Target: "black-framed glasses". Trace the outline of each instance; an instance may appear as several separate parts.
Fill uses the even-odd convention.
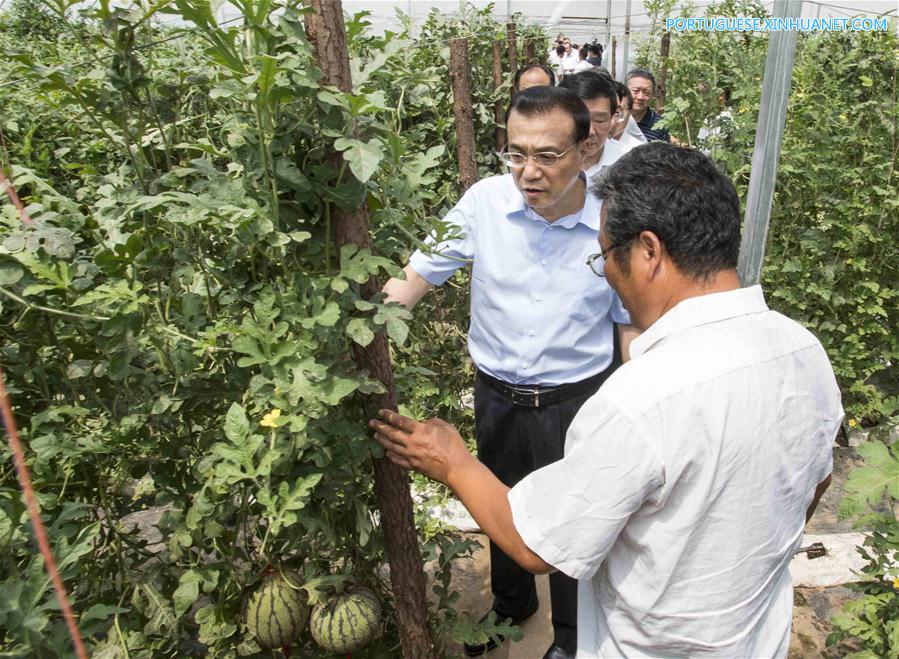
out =
[[[576,142],[560,153],[548,152],[540,152],[532,155],[528,155],[517,152],[504,151],[500,153],[500,157],[503,163],[510,167],[517,168],[524,167],[529,159],[533,159],[535,164],[539,167],[544,168],[550,168],[555,167],[564,156],[573,148],[579,144]]]
[[[605,262],[612,251],[621,245],[614,245],[604,252],[602,250],[598,253],[588,256],[586,264],[597,276],[605,278],[605,274],[604,270]]]

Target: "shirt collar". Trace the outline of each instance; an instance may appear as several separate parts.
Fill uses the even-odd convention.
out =
[[[599,232],[600,211],[602,202],[598,197],[589,191],[589,182],[582,170],[578,175],[586,182],[586,189],[585,202],[581,210],[571,215],[560,218],[551,224],[567,228],[571,228],[578,224],[583,224],[594,231]],[[543,222],[548,222],[535,211],[525,203],[524,199],[513,180],[512,182],[515,194],[509,197],[509,202],[506,208],[507,216],[519,214],[531,220]],[[512,177],[511,173],[506,175]]]
[[[668,311],[632,342],[629,351],[632,359],[644,353],[669,336],[703,325],[714,323],[740,316],[766,312],[768,308],[760,285],[755,285],[750,287],[693,297],[682,301]]]

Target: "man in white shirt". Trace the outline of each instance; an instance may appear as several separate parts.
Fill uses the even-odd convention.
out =
[[[560,57],[561,60],[559,66],[561,76],[573,74],[577,65],[580,60],[578,51],[573,49],[571,41],[567,37],[563,40],[564,54]]]
[[[647,143],[647,139],[637,125],[631,113],[633,97],[628,87],[620,82],[614,81],[618,97],[618,110],[613,116],[609,135],[609,139],[619,143],[626,153],[637,146]]]
[[[739,201],[731,182],[700,152],[658,141],[631,151],[601,176],[594,190],[604,199],[598,252],[587,264],[617,290],[641,334],[631,345],[631,360],[618,369],[581,409],[569,429],[563,459],[531,474],[509,490],[472,458],[455,428],[435,418],[423,424],[385,410],[371,425],[390,459],[449,485],[490,538],[526,568],[538,574],[559,570],[578,579],[578,657],[788,657],[793,592],[787,566],[800,543],[805,523],[830,481],[832,442],[842,420],[840,394],[826,354],[815,337],[798,324],[767,308],[760,287],[741,288],[736,269],[740,237]]]
[[[618,333],[621,356],[626,356],[630,339],[635,334],[617,296],[582,265],[595,248],[600,201],[590,193],[583,172],[591,132],[589,111],[571,90],[539,85],[515,95],[507,115],[508,145],[502,156],[510,171],[505,175],[488,177],[472,185],[444,219],[459,235],[412,254],[403,279],[393,278],[384,285],[389,299],[412,309],[433,286],[443,285],[458,268],[471,263],[471,323],[468,334],[469,353],[477,367],[474,392],[475,428],[480,461],[502,482],[512,486],[533,470],[562,458],[566,429],[580,407],[615,367],[614,333]],[[496,619],[519,622],[534,614],[538,605],[533,576],[491,543],[491,588]],[[571,659],[577,649],[577,582],[560,572],[549,578],[554,638],[543,659]],[[465,644],[464,652],[476,657],[498,645],[496,638],[484,643]]]
[[[588,182],[595,175],[618,160],[627,150],[619,143],[608,139],[612,120],[618,108],[618,96],[613,79],[596,71],[590,70],[566,76],[558,86],[572,90],[584,103],[590,112],[591,122],[591,130],[588,142],[589,151],[583,165]]]

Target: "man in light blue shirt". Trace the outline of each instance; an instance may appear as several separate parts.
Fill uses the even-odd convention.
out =
[[[405,280],[392,279],[384,286],[389,298],[411,308],[434,286],[441,285],[462,265],[472,263],[471,316],[468,347],[478,371],[475,387],[475,419],[479,459],[510,488],[534,470],[563,458],[566,429],[580,407],[612,371],[615,323],[619,326],[623,356],[636,331],[615,292],[603,281],[598,282],[585,261],[596,251],[601,201],[588,192],[582,169],[589,152],[590,114],[582,100],[570,90],[536,86],[515,96],[506,117],[509,143],[503,157],[511,173],[482,180],[471,187],[445,218],[461,237],[432,245],[432,252],[415,251],[405,269]],[[491,543],[491,578],[496,616],[520,622],[538,609],[533,577]],[[554,642],[545,655],[548,659],[575,657],[577,582],[560,573],[550,577]],[[465,651],[474,657],[496,647],[494,639],[484,644],[466,644]]]

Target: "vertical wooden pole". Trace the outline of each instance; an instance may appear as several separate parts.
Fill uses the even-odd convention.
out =
[[[516,23],[512,22],[508,22],[506,26],[507,28],[507,54],[510,73],[514,74],[519,67],[518,62],[517,33]]]
[[[616,64],[617,52],[617,38],[613,37],[611,41],[611,57],[610,72],[613,79],[616,79]]]
[[[475,139],[473,121],[473,112],[471,96],[470,67],[468,47],[468,40],[464,38],[455,38],[450,43],[450,72],[453,94],[453,111],[456,133],[460,181],[465,191],[478,180],[478,174],[475,156]]]
[[[504,147],[506,142],[506,133],[503,126],[505,119],[505,113],[504,102],[498,97],[494,104],[494,114],[496,125],[494,136],[495,148],[497,152],[501,151]],[[494,89],[497,90],[503,85],[503,76],[501,44],[500,40],[494,40],[492,52],[493,77]]]
[[[379,504],[403,654],[406,659],[435,659],[436,655],[429,628],[425,577],[418,536],[414,524],[408,476],[406,472],[384,457],[373,460],[374,486]],[[308,37],[314,48],[318,65],[324,75],[322,83],[335,86],[345,93],[353,91],[341,0],[306,0],[313,10],[305,19]],[[367,371],[385,385],[386,393],[369,397],[373,409],[384,408],[396,409],[396,396],[389,350],[386,335],[382,330],[366,348],[353,344],[353,358],[359,368]],[[371,249],[372,245],[367,208],[363,205],[350,213],[335,207],[331,210],[336,246],[353,243],[362,249]],[[360,295],[367,299],[379,292],[381,285],[376,276],[360,286]],[[342,155],[334,152],[335,165],[341,165]]]
[[[630,58],[630,40],[631,18],[631,0],[627,0],[624,34],[623,54],[622,65],[622,75],[626,76],[631,67]]]
[[[524,56],[525,64],[539,63],[536,56],[534,40],[530,38],[524,38]]]
[[[658,78],[658,87],[656,95],[655,106],[656,111],[660,113],[663,112],[664,108],[667,84],[667,77],[668,61],[670,49],[670,32],[666,31],[662,36],[661,40],[660,55],[660,70]]]

